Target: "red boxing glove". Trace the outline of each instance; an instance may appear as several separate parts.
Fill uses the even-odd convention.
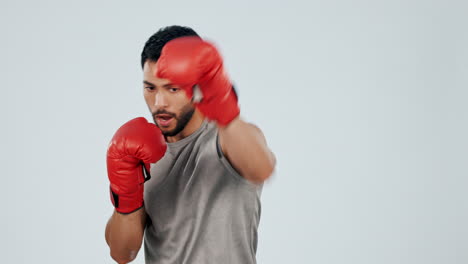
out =
[[[108,175],[110,182],[111,199],[117,211],[121,213],[130,213],[137,210],[143,206],[143,191],[144,182],[150,178],[150,164],[158,161],[164,156],[167,146],[163,135],[157,126],[147,122],[145,118],[139,117],[129,121],[119,128],[113,137],[109,145],[107,152],[107,165]]]
[[[209,119],[214,120],[221,125],[226,125],[239,115],[240,111],[238,104],[237,97],[230,81],[225,73],[221,56],[213,45],[198,37],[180,37],[166,43],[161,52],[161,55],[157,62],[157,67],[156,77],[168,79],[173,83],[180,86],[185,90],[189,98],[193,98],[193,87],[198,84],[202,94],[202,98],[200,102],[195,102],[199,110]]]

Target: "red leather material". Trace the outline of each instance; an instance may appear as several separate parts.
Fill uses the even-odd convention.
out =
[[[107,169],[110,182],[111,196],[111,200],[118,212],[125,213],[129,213],[134,211],[143,206],[143,194],[145,178],[144,168],[149,174],[150,168],[150,164],[156,162],[164,156],[167,146],[163,135],[157,126],[147,122],[145,118],[139,117],[129,121],[119,128],[112,138],[107,151]]]
[[[186,91],[188,97],[192,99],[194,86],[198,85],[201,91],[203,98],[200,102],[196,102],[196,105],[203,114],[209,119],[214,120],[222,125],[226,125],[239,115],[240,111],[238,104],[237,97],[234,92],[232,85],[225,71],[222,58],[214,45],[198,37],[182,37],[169,41],[163,48],[157,63],[156,77],[170,80],[174,84],[178,85]]]

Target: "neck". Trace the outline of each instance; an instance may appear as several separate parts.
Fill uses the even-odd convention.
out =
[[[202,114],[196,109],[190,120],[182,131],[176,135],[171,137],[166,137],[166,141],[169,143],[173,143],[183,139],[189,136],[193,133],[199,129],[203,122],[204,118]]]

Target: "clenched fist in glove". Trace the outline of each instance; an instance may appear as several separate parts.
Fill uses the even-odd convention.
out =
[[[202,98],[200,102],[195,101],[197,108],[209,119],[214,120],[221,125],[226,125],[239,115],[240,111],[238,104],[237,97],[230,81],[224,70],[222,58],[216,48],[211,44],[198,37],[181,37],[170,41],[163,47],[160,57],[157,62],[157,68],[156,77],[170,80],[173,84],[178,85],[186,92],[189,98],[193,99],[194,88],[197,84],[202,94]]]
[[[159,129],[156,125],[147,122],[145,118],[139,117],[129,121],[119,128],[113,137],[109,145],[107,152],[107,167],[110,183],[111,199],[117,211],[121,213],[130,213],[137,210],[143,206],[143,189],[144,183],[150,176],[150,164],[159,161],[164,155],[167,147],[164,137]]]

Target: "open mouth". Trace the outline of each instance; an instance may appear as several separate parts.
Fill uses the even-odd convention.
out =
[[[170,125],[174,118],[173,116],[165,114],[161,114],[156,116],[157,121],[160,126],[166,127]]]

